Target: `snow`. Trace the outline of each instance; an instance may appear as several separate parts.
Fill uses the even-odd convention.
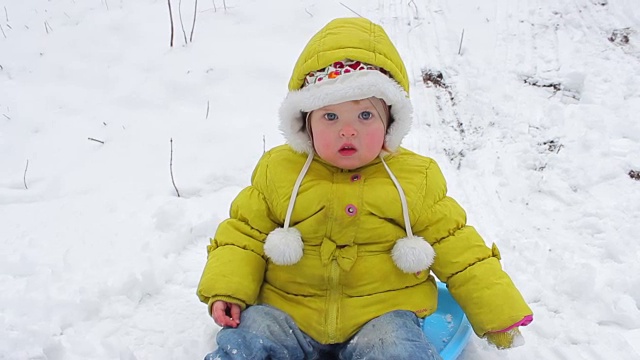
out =
[[[359,14],[383,25],[398,47],[408,67],[416,113],[413,128],[403,145],[438,160],[449,182],[450,194],[466,208],[470,223],[501,250],[504,265],[535,312],[535,321],[523,330],[526,345],[500,352],[474,336],[459,359],[640,359],[640,183],[628,174],[640,169],[640,11],[636,0],[577,0],[564,2],[488,0],[481,3],[459,0],[401,1],[224,1],[199,1],[193,41],[186,44],[178,19],[178,1],[172,1],[176,24],[175,47],[169,47],[170,29],[167,2],[154,0],[18,1],[0,0],[0,355],[0,359],[199,359],[215,347],[216,326],[194,294],[206,257],[206,245],[236,194],[249,183],[251,170],[265,149],[281,144],[277,115],[294,62],[308,39],[332,18]],[[181,10],[187,39],[191,30],[194,2],[185,0]],[[423,71],[442,72],[442,87],[425,85]],[[175,181],[179,198],[171,182],[170,159]]]

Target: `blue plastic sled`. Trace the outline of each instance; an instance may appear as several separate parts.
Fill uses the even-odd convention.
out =
[[[462,352],[469,340],[472,330],[467,318],[464,312],[450,294],[444,283],[438,281],[438,307],[435,313],[424,319],[422,330],[436,348],[443,360],[455,360]]]

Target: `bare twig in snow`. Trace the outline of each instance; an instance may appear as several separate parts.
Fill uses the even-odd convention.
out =
[[[207,102],[206,115],[205,119],[208,119],[210,108],[210,103],[208,100]]]
[[[264,134],[262,138],[263,142],[263,155],[266,151],[266,138]]]
[[[26,190],[27,189],[28,191],[28,188],[26,180],[26,176],[28,168],[29,162],[29,160],[27,159],[25,168],[23,176],[23,182]]]
[[[53,31],[52,27],[51,27],[48,23],[45,19],[44,23],[46,32],[48,33],[46,34],[49,34],[49,30]]]
[[[462,29],[461,37],[460,39],[458,55],[462,54],[461,53],[461,49],[463,41],[464,35],[464,29]]]
[[[313,17],[313,14],[311,13],[305,8],[305,12],[311,17]]]
[[[184,39],[185,45],[187,44],[187,38],[182,18],[181,10],[181,6],[182,0],[179,0],[179,5],[178,7],[180,24],[182,31]]]
[[[107,0],[103,0],[104,3],[107,10],[109,10],[109,6]]]
[[[173,170],[172,166],[173,158],[173,141],[171,137],[170,142],[171,146],[170,163],[170,171],[172,183],[174,188],[176,192],[178,197],[180,197],[180,194],[174,180]]]
[[[174,39],[174,25],[172,11],[171,0],[168,0],[169,13],[170,17],[171,30],[170,41],[170,47],[173,47]]]
[[[223,0],[223,5],[225,12],[227,11],[226,2],[226,0]]]
[[[350,8],[346,5],[341,2],[340,3],[340,4],[355,14],[360,17],[364,17],[363,16],[359,14],[352,9]]]
[[[99,143],[104,144],[104,141],[99,140],[94,138],[88,137],[88,140],[94,141]]]
[[[4,37],[4,38],[8,38],[7,37],[0,23],[0,30],[2,33]]]
[[[8,12],[6,6],[4,6],[5,17],[7,24],[9,21]]]
[[[217,12],[217,8],[215,2],[215,0],[212,0],[213,5],[214,9],[214,12]]]
[[[8,115],[4,114],[2,115],[9,120],[11,120],[11,119]]]
[[[192,42],[195,26],[196,22],[197,10],[198,4],[197,0],[195,0],[194,10],[192,27],[191,30],[189,40],[189,42]]]
[[[415,14],[414,19],[419,19],[418,10],[417,6],[414,1],[415,0],[410,0],[408,4],[410,7],[413,3],[414,11],[415,9]]]

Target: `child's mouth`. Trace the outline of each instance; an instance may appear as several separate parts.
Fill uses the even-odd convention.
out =
[[[349,156],[354,155],[357,151],[357,150],[354,146],[350,145],[343,145],[338,151],[340,155],[345,156]]]

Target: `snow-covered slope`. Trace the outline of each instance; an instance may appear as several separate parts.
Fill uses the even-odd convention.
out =
[[[214,348],[217,329],[194,294],[206,256],[206,246],[236,193],[247,184],[254,165],[265,149],[283,143],[277,128],[277,111],[295,60],[309,37],[332,18],[359,14],[383,25],[403,54],[412,82],[415,124],[404,145],[439,161],[448,179],[450,192],[468,211],[469,222],[500,247],[504,265],[535,311],[535,322],[523,330],[527,345],[508,351],[497,351],[475,337],[460,359],[640,359],[640,181],[631,177],[640,167],[640,11],[635,0],[510,1],[491,0],[480,3],[460,0],[396,1],[199,1],[192,43],[190,39],[194,2],[172,0],[176,32],[171,48],[168,2],[151,0],[23,1],[0,0],[0,359],[198,359]],[[170,164],[179,196],[172,184]]]

